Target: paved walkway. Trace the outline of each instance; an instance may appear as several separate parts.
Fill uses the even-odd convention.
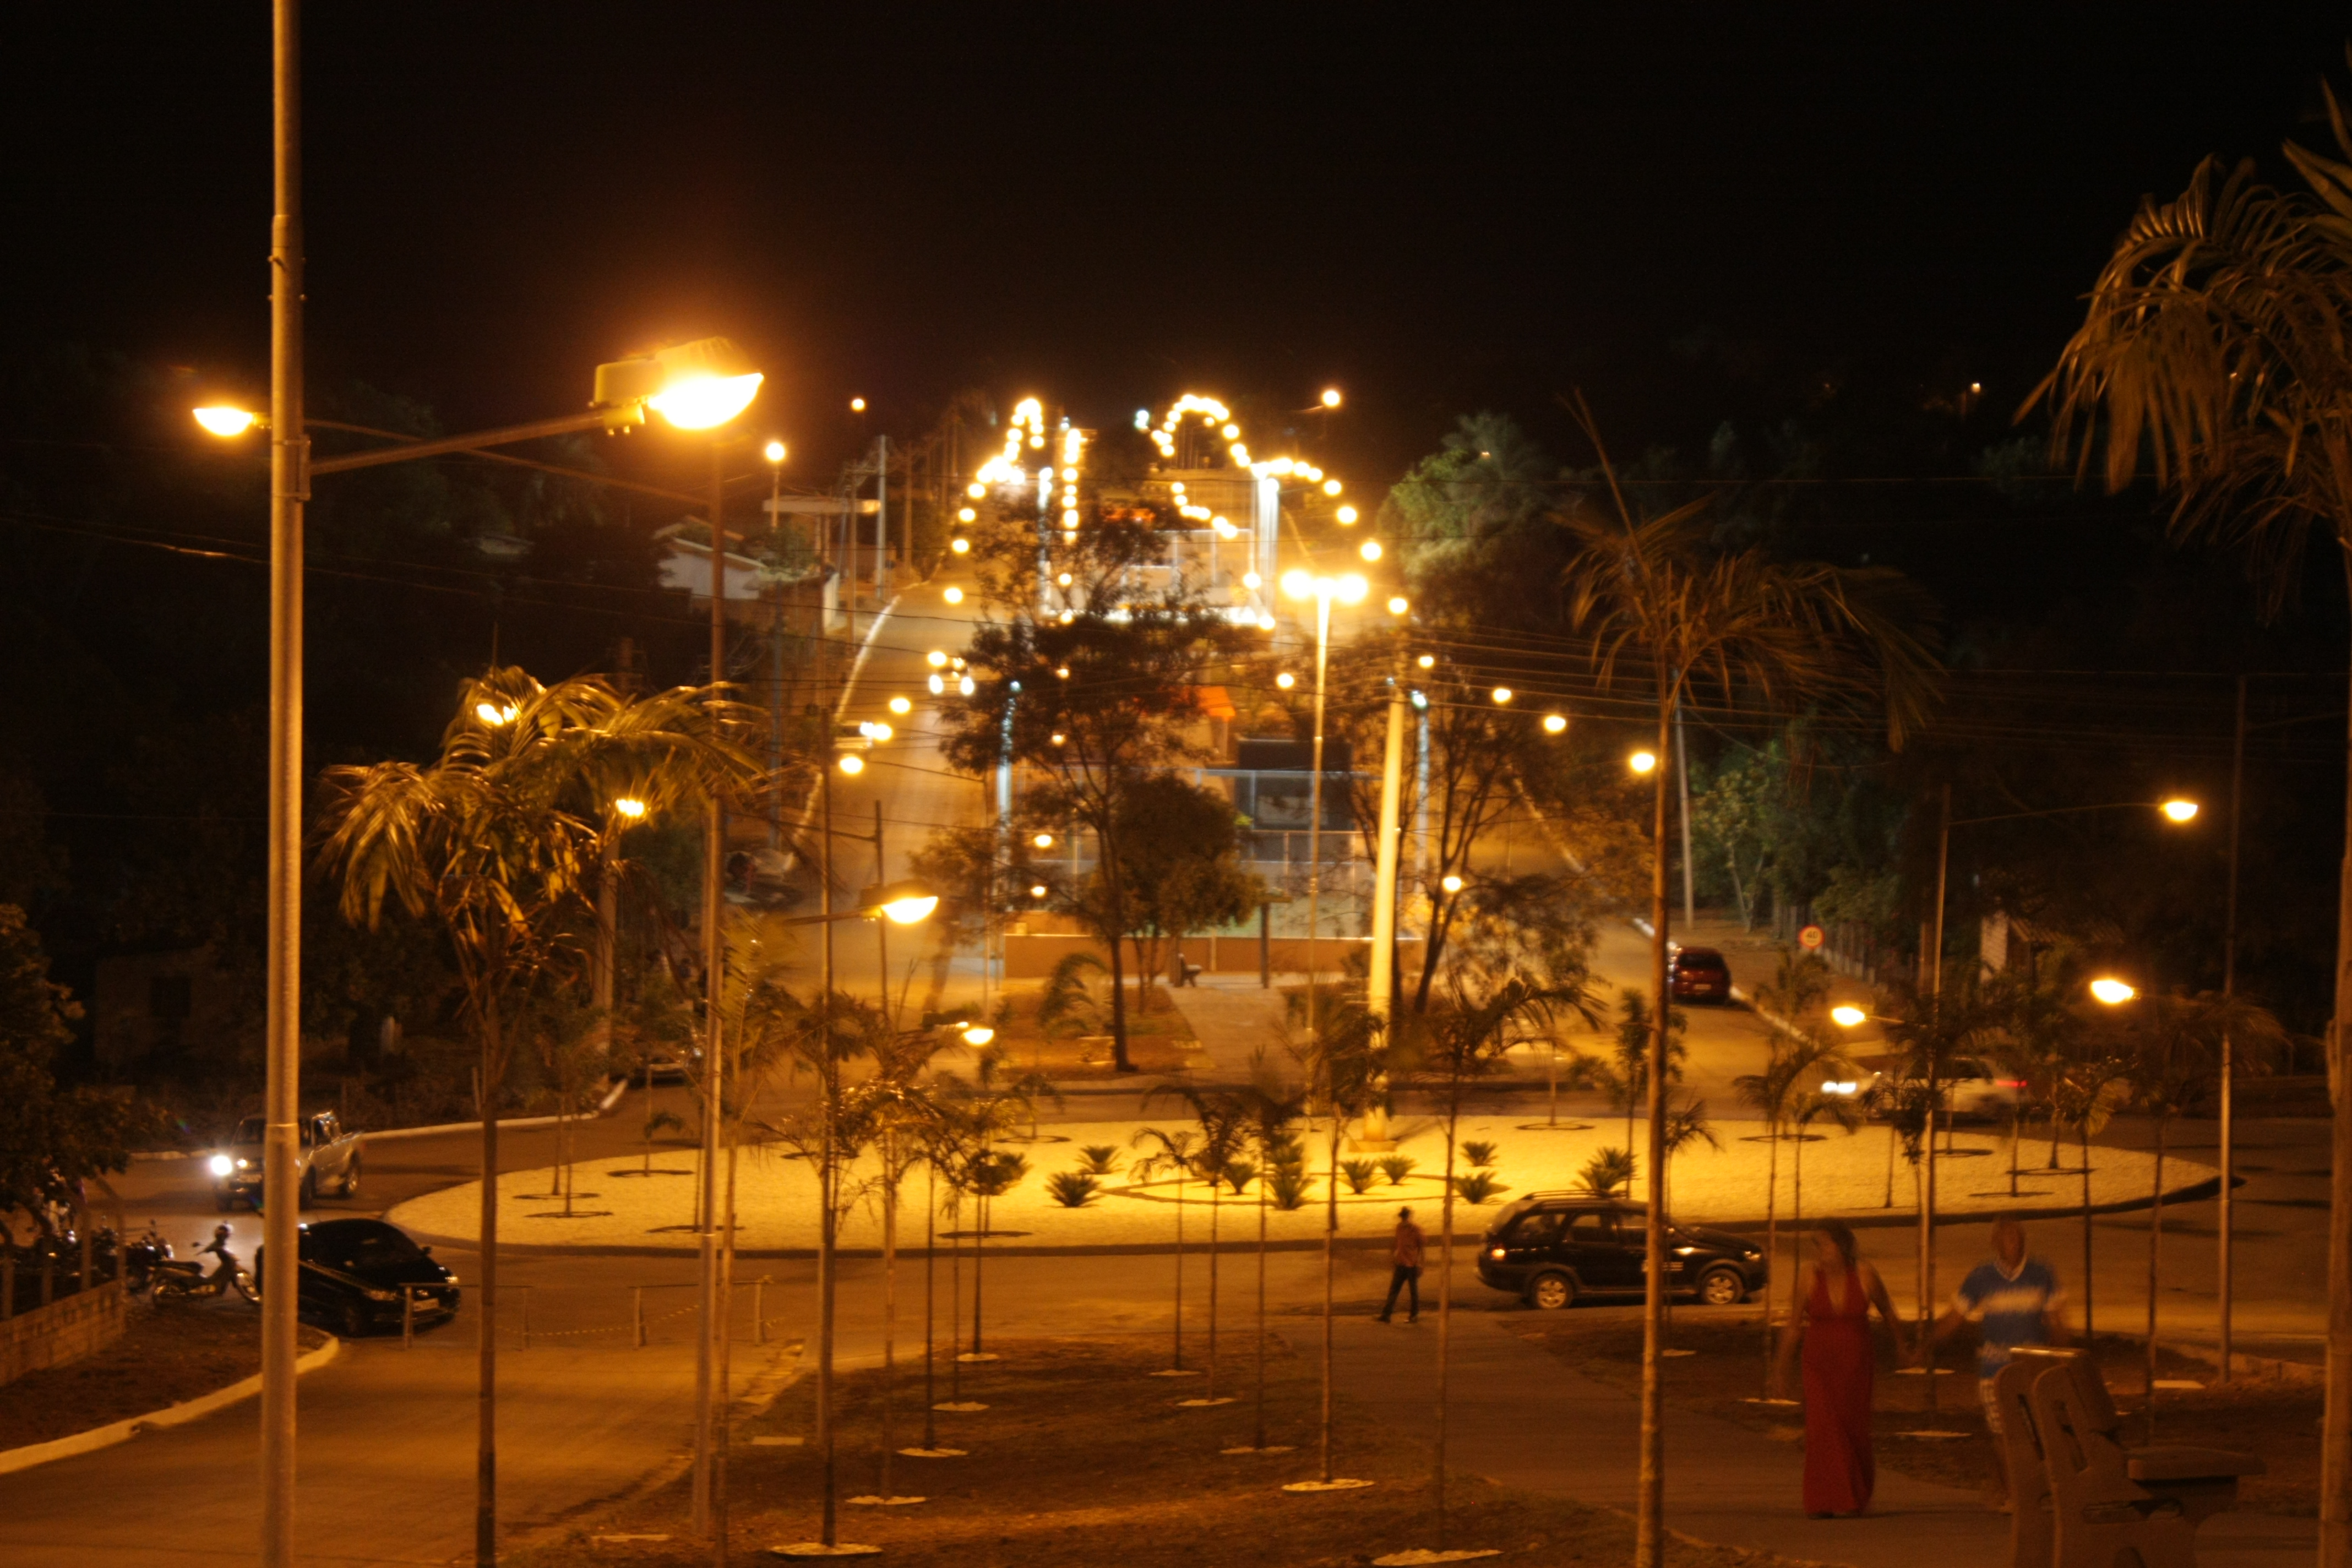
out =
[[[1302,975],[1275,975],[1275,988],[1262,988],[1255,976],[1202,976],[1195,985],[1167,990],[1204,1048],[1192,1075],[1200,1080],[1223,1083],[1246,1082],[1251,1076],[1254,1055],[1262,1051],[1286,1073],[1296,1077],[1297,1065],[1284,1047],[1289,1033],[1281,985],[1301,982]]]
[[[1971,1568],[2007,1562],[2009,1519],[1987,1510],[1976,1494],[1906,1478],[1881,1465],[1872,1516],[1857,1520],[1809,1521],[1800,1506],[1802,1448],[1713,1417],[1670,1410],[1667,1446],[1668,1527],[1708,1542],[1853,1568]],[[1449,1431],[1454,1467],[1511,1486],[1632,1510],[1636,1501],[1638,1406],[1630,1393],[1597,1383],[1513,1332],[1508,1316],[1461,1312],[1454,1321]],[[1355,1398],[1398,1423],[1427,1426],[1434,1394],[1435,1321],[1432,1312],[1415,1328],[1383,1327],[1362,1316],[1343,1320],[1335,1339],[1341,1384]],[[2206,1568],[2284,1568],[2307,1561],[2315,1548],[2315,1521],[2231,1513],[2208,1522],[2200,1534],[2200,1558]]]

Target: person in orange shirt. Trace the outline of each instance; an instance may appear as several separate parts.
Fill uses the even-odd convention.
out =
[[[1391,1321],[1400,1290],[1408,1290],[1408,1324],[1417,1321],[1419,1302],[1418,1281],[1422,1270],[1423,1253],[1423,1234],[1412,1221],[1410,1206],[1399,1209],[1398,1222],[1391,1238],[1392,1273],[1386,1301],[1377,1320],[1384,1324]]]

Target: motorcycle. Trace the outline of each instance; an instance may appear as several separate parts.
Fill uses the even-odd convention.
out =
[[[157,1303],[222,1296],[232,1289],[250,1304],[260,1301],[259,1287],[251,1272],[244,1268],[218,1237],[210,1245],[200,1247],[198,1255],[215,1254],[221,1263],[208,1275],[198,1259],[159,1258],[151,1274],[152,1295]]]
[[[134,1295],[148,1290],[159,1265],[173,1258],[172,1245],[163,1240],[152,1221],[145,1233],[121,1248],[125,1288]]]

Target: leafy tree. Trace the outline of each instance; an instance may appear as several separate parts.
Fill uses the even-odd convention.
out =
[[[1009,760],[1028,769],[1037,781],[1023,808],[1025,817],[1081,826],[1094,836],[1097,848],[1096,886],[1086,901],[1111,939],[1113,1054],[1117,1071],[1135,1071],[1129,1053],[1121,939],[1142,925],[1134,914],[1124,835],[1131,821],[1120,804],[1136,781],[1191,754],[1185,732],[1198,716],[1197,688],[1251,647],[1248,635],[1203,602],[1177,589],[1152,595],[1137,587],[1139,572],[1160,552],[1156,520],[1097,510],[1086,527],[1072,531],[1057,557],[1073,582],[1060,593],[1068,608],[1050,613],[1038,609],[1037,560],[1049,542],[1044,532],[1024,541],[1019,518],[1008,520],[977,553],[985,592],[1005,618],[981,623],[967,649],[977,689],[950,713],[946,753],[957,769],[981,774]]]
[[[1570,630],[1592,637],[1595,670],[1602,688],[1638,683],[1654,726],[1654,754],[1670,756],[1675,718],[1710,688],[1727,704],[1884,706],[1890,742],[1897,745],[1924,712],[1933,657],[1916,628],[1927,624],[1927,606],[1891,573],[1777,561],[1761,548],[1721,549],[1709,527],[1705,499],[1637,520],[1616,480],[1589,410],[1579,401],[1575,412],[1601,457],[1609,510],[1574,510],[1559,519],[1574,553],[1561,575]],[[1661,1568],[1664,1554],[1663,1332],[1665,1299],[1665,1218],[1654,1185],[1646,1225],[1647,1283],[1636,1568]],[[1663,1166],[1667,1049],[1667,773],[1653,769],[1651,928],[1654,1005],[1650,1090],[1650,1163]]]
[[[60,1213],[83,1206],[83,1184],[89,1177],[127,1169],[133,1148],[163,1133],[163,1121],[156,1110],[124,1094],[91,1087],[62,1088],[53,1074],[56,1054],[71,1040],[70,1022],[82,1015],[67,988],[48,978],[49,962],[39,938],[17,906],[0,903],[0,1245],[5,1247],[16,1213],[26,1216],[38,1240],[58,1242]]]
[[[1549,483],[1559,470],[1513,419],[1486,412],[1461,417],[1435,454],[1418,461],[1391,490],[1379,518],[1382,533],[1399,542],[1399,559],[1414,601],[1424,616],[1474,621],[1484,616],[1522,624],[1547,616],[1539,585],[1558,569],[1557,539],[1543,520]]]
[[[1116,866],[1103,859],[1069,900],[1069,907],[1108,949],[1126,939],[1137,958],[1137,1010],[1148,1012],[1151,976],[1161,969],[1161,944],[1188,931],[1235,922],[1255,908],[1263,893],[1258,879],[1239,867],[1239,834],[1233,805],[1223,795],[1164,772],[1130,776],[1116,792]]]
[[[2123,233],[2092,289],[2084,321],[2034,396],[2053,405],[2054,447],[2098,463],[2111,492],[2134,485],[2146,470],[2174,497],[2177,533],[2212,536],[2243,547],[2274,611],[2294,595],[2315,532],[2335,551],[2352,550],[2352,358],[2343,351],[2352,325],[2352,142],[2333,89],[2327,100],[2339,158],[2289,144],[2284,151],[2307,189],[2286,192],[2258,182],[2251,161],[2225,174],[2215,158],[2200,163],[2182,195],[2167,204],[2147,200]],[[2331,1324],[2319,1488],[2324,1568],[2352,1563],[2352,1244],[2338,1228],[2329,1252]],[[2336,1214],[2352,1213],[2352,1098],[2342,1089],[2347,1035],[2352,1037],[2352,919],[2338,919],[2331,1058],[2336,1091],[2330,1197]],[[2341,867],[2338,910],[2352,910],[2352,858]],[[2352,775],[2347,775],[2346,819],[2352,822]]]

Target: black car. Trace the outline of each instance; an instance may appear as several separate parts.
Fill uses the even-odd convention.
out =
[[[1582,1298],[1640,1297],[1645,1289],[1644,1210],[1637,1205],[1576,1193],[1538,1193],[1507,1205],[1479,1244],[1478,1273],[1485,1285],[1521,1295],[1530,1305],[1546,1310],[1564,1309]],[[1671,1292],[1711,1305],[1735,1305],[1765,1287],[1769,1268],[1761,1248],[1724,1231],[1669,1225],[1667,1239]]]
[[[1712,1001],[1727,1004],[1732,1000],[1732,979],[1727,962],[1718,951],[1710,948],[1677,946],[1669,957],[1670,993],[1676,1001]]]
[[[357,1337],[379,1327],[398,1329],[404,1318],[404,1294],[414,1297],[414,1322],[420,1327],[446,1321],[457,1311],[460,1291],[456,1277],[395,1226],[378,1219],[354,1217],[311,1222],[299,1226],[299,1300],[300,1315],[326,1323],[346,1337]]]

